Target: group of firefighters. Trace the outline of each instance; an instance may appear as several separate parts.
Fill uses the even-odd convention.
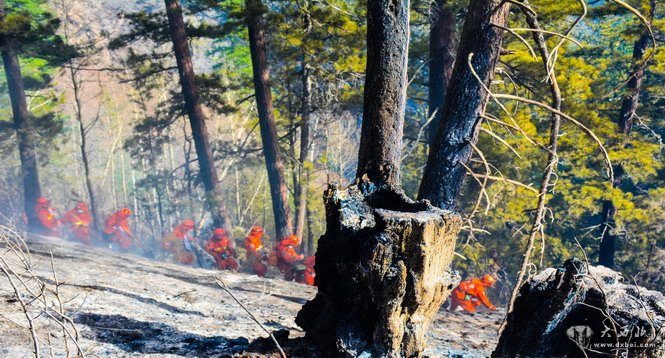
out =
[[[294,280],[303,284],[314,285],[315,271],[314,272],[315,256],[306,257],[296,251],[300,243],[299,237],[292,235],[283,239],[270,251],[265,251],[262,240],[264,231],[261,227],[254,226],[243,242],[246,252],[246,264],[258,276],[265,277],[269,266],[275,266],[284,275],[284,279],[288,281]],[[47,198],[39,198],[35,210],[44,235],[59,237],[62,227],[75,239],[86,245],[91,245],[90,230],[92,216],[87,204],[80,202],[59,219]],[[196,260],[197,239],[192,234],[195,228],[195,222],[189,219],[183,221],[170,233],[162,239],[162,249],[167,259],[185,265],[192,265]],[[474,313],[481,303],[491,310],[496,310],[496,306],[489,301],[485,292],[485,287],[492,287],[495,282],[494,276],[486,275],[480,279],[474,278],[462,282],[452,291],[450,310],[454,311],[460,306],[465,312]],[[212,256],[218,269],[238,271],[240,268],[235,247],[223,228],[216,228],[205,244],[205,251]],[[129,208],[121,208],[106,219],[102,234],[104,240],[116,243],[121,250],[126,251],[131,247],[133,242],[128,220],[132,213]]]
[[[284,279],[314,286],[315,273],[314,269],[315,257],[311,256],[306,258],[295,250],[300,244],[299,236],[291,235],[283,239],[271,250],[266,250],[263,245],[263,228],[255,225],[244,240],[244,247],[246,251],[246,265],[258,276],[265,277],[269,266],[274,266],[284,275]],[[91,245],[91,230],[92,216],[87,204],[80,202],[59,219],[48,198],[38,198],[35,213],[40,225],[40,234],[53,237],[60,237],[63,232],[85,245]],[[193,265],[197,259],[199,245],[197,239],[193,234],[196,225],[193,220],[185,219],[173,231],[162,238],[161,248],[165,259],[185,265]],[[204,250],[212,256],[218,269],[238,271],[240,268],[235,247],[223,228],[216,228],[205,244]],[[102,235],[103,240],[109,243],[115,243],[121,251],[128,251],[134,243],[128,220],[132,213],[129,208],[121,208],[105,219]]]

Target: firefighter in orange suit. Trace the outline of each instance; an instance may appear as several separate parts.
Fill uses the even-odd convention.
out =
[[[93,220],[88,207],[84,202],[79,202],[74,209],[68,211],[64,216],[62,220],[72,238],[88,246],[91,246],[90,233],[90,225]]]
[[[173,255],[174,261],[186,265],[191,265],[195,259],[194,249],[195,239],[190,233],[194,229],[195,225],[194,220],[187,219],[182,221],[173,231],[173,232],[165,236],[162,241],[162,249],[167,252]]]
[[[41,230],[40,230],[43,235],[54,237],[60,237],[60,230],[61,222],[57,218],[55,209],[51,207],[51,203],[49,199],[42,197],[37,200],[35,211],[38,219],[41,226]]]
[[[133,243],[131,229],[130,231],[128,220],[132,213],[129,208],[122,208],[114,213],[106,219],[103,234],[105,240],[113,242],[117,242],[121,250],[125,251],[129,249]]]
[[[235,250],[232,246],[230,241],[226,235],[225,230],[221,228],[214,229],[213,236],[207,241],[206,249],[214,258],[218,268],[221,270],[226,270],[228,269],[238,271],[239,267],[238,263],[235,258]]]
[[[460,305],[466,312],[473,313],[481,303],[491,310],[496,310],[496,306],[490,302],[485,293],[485,287],[492,287],[495,282],[494,276],[486,275],[482,279],[474,278],[466,281],[462,281],[452,292],[451,297],[451,303],[450,310],[453,311]]]
[[[300,239],[295,235],[290,235],[290,236],[280,241],[278,245],[273,250],[273,262],[284,276],[284,280],[291,281],[295,279],[299,271],[304,271],[303,259],[304,259],[303,255],[297,253],[295,249],[300,243]]]
[[[245,238],[244,248],[245,247],[247,254],[247,260],[256,274],[261,277],[265,277],[267,270],[267,256],[263,247],[262,238],[264,231],[262,227],[256,226],[251,229],[251,230],[249,235]]]
[[[300,282],[312,286],[316,285],[315,284],[315,278],[316,276],[314,268],[315,262],[315,256],[313,255],[306,258],[303,263],[305,267],[304,276],[303,274],[304,282]]]

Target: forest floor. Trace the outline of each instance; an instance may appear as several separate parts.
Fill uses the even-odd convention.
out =
[[[247,343],[267,334],[259,328],[228,294],[215,283],[215,278],[222,278],[232,291],[269,330],[287,330],[291,338],[303,336],[303,331],[294,323],[294,318],[303,303],[314,296],[316,288],[276,279],[262,278],[250,274],[214,271],[152,260],[129,254],[119,254],[100,248],[93,248],[57,239],[28,243],[35,265],[31,272],[49,285],[54,283],[51,261],[51,254],[59,285],[60,296],[70,317],[74,320],[81,335],[80,344],[87,356],[137,357],[221,356],[265,356],[266,354],[251,353],[253,345]],[[429,346],[425,354],[431,357],[488,357],[497,342],[497,328],[504,313],[483,311],[472,316],[459,312],[452,313],[442,309],[435,319],[428,334]],[[0,275],[0,357],[28,357],[33,353],[27,322],[6,278]],[[58,328],[44,315],[40,315],[35,321],[38,333],[46,343],[46,332],[51,332],[52,341],[57,341]],[[56,351],[55,356],[64,355],[64,351]]]

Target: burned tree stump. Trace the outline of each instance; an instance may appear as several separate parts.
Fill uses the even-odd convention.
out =
[[[665,353],[663,344],[665,336],[665,299],[663,294],[630,284],[624,284],[620,274],[607,268],[590,266],[576,259],[571,259],[558,269],[548,268],[523,285],[515,302],[514,311],[508,315],[507,324],[491,357],[662,357]]]
[[[317,283],[319,291],[314,299],[306,304],[299,313],[296,321],[306,332],[306,338],[318,348],[324,357],[418,357],[424,348],[426,331],[432,319],[459,278],[448,270],[454,251],[455,241],[462,222],[458,215],[431,206],[426,202],[413,202],[399,193],[379,188],[368,182],[342,189],[330,187],[324,195],[327,217],[327,232],[320,238],[316,259]]]

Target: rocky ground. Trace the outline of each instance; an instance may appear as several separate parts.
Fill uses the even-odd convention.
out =
[[[60,240],[50,239],[28,243],[34,266],[30,271],[52,289],[56,288],[51,262],[51,256],[65,310],[75,323],[81,335],[80,344],[87,356],[141,357],[216,356],[266,356],[260,344],[248,342],[267,335],[230,296],[215,283],[215,278],[221,278],[235,294],[270,331],[287,330],[290,337],[300,337],[304,333],[294,324],[294,318],[301,305],[316,294],[315,288],[276,279],[265,279],[249,274],[213,271],[151,260],[128,254],[121,255],[101,248],[91,248]],[[429,347],[425,354],[431,357],[488,357],[498,339],[496,330],[504,312],[481,313],[471,316],[460,312],[452,313],[442,310],[434,321],[429,334]],[[7,278],[3,275],[0,279],[0,357],[26,357],[33,354],[28,324]],[[64,356],[64,347],[57,342],[62,340],[59,328],[34,303],[31,312],[43,347],[42,355],[51,355],[46,346],[50,340],[56,356]],[[56,305],[58,301],[51,297],[46,304]],[[29,302],[30,296],[23,291],[22,299]],[[23,273],[23,278],[30,282],[28,274]],[[1,247],[0,253],[5,253],[6,247]]]

